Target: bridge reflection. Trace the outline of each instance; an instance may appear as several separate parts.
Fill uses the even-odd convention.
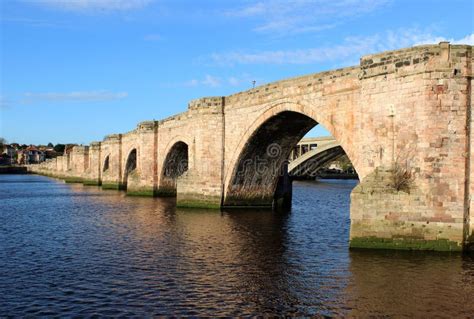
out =
[[[127,297],[153,303],[157,313],[196,315],[205,312],[233,316],[255,314],[313,315],[342,317],[393,316],[421,317],[446,313],[447,309],[465,318],[474,312],[470,297],[474,292],[474,258],[458,254],[443,254],[412,252],[349,251],[347,247],[348,225],[348,200],[351,187],[344,182],[333,187],[329,184],[318,187],[318,182],[307,188],[306,183],[298,183],[295,193],[295,204],[291,212],[278,213],[267,210],[232,210],[220,212],[215,210],[176,208],[173,198],[142,198],[128,197],[118,191],[104,192],[97,188],[87,188],[77,185],[68,185],[74,192],[72,207],[82,208],[75,212],[74,222],[81,227],[81,214],[90,214],[85,220],[88,230],[83,236],[81,248],[83,252],[89,252],[96,268],[107,267],[107,271],[100,280],[113,286],[117,284],[116,292],[120,295],[132,288],[143,292]],[[67,203],[65,210],[71,209]]]

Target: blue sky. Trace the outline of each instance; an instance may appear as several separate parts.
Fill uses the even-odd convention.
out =
[[[474,44],[473,1],[355,0],[236,1],[92,0],[1,0],[0,5],[0,135],[9,141],[30,144],[49,143],[86,143],[102,139],[105,135],[130,131],[141,121],[163,118],[185,110],[189,100],[200,97],[226,95],[251,88],[254,79],[258,85],[290,77],[358,64],[361,55],[426,43],[437,43],[443,40],[459,43]],[[325,135],[324,129],[314,129],[310,135]]]

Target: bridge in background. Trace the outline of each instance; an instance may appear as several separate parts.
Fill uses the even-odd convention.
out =
[[[331,137],[318,137],[314,138],[303,138],[295,147],[290,154],[288,168],[288,172],[290,176],[307,177],[316,176],[318,171],[327,164],[339,158],[345,154],[343,149],[335,139]]]
[[[351,247],[453,250],[469,249],[474,243],[474,220],[469,212],[473,211],[474,177],[472,114],[472,46],[444,43],[427,45],[361,57],[359,65],[280,81],[228,96],[202,98],[190,102],[187,111],[164,120],[144,122],[131,132],[109,135],[102,141],[74,147],[70,153],[42,164],[29,166],[30,171],[105,188],[125,189],[129,195],[177,196],[177,205],[195,207],[288,207],[291,203],[291,185],[285,165],[294,147],[309,130],[320,122],[332,134],[352,162],[361,182],[351,193]],[[290,164],[290,169],[300,169],[297,159]],[[319,160],[334,156],[337,152],[333,151]]]

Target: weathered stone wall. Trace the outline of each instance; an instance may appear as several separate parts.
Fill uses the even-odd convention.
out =
[[[79,148],[57,160],[31,169],[71,178],[80,177],[101,181],[104,188],[127,188],[130,194],[165,195],[177,193],[177,205],[218,207],[225,205],[257,204],[271,206],[275,200],[274,193],[281,180],[278,174],[269,175],[267,170],[262,174],[248,170],[247,163],[265,159],[267,165],[281,166],[297,140],[316,123],[323,124],[340,144],[352,162],[361,180],[351,195],[351,246],[422,249],[458,250],[474,241],[472,212],[474,190],[472,121],[472,47],[440,43],[361,57],[360,66],[319,73],[272,83],[227,97],[202,98],[191,102],[186,112],[158,122],[143,122],[133,132],[109,136],[98,145],[91,145],[88,151]],[[187,171],[179,177],[165,175],[167,158],[179,141],[187,145]],[[137,153],[135,170],[126,171],[128,158],[134,149]],[[109,167],[104,172],[104,162],[108,155]],[[279,148],[274,153],[271,149],[276,144]]]
[[[135,130],[122,136],[122,170],[124,170],[121,183],[129,195],[143,195],[154,196],[157,184],[157,170],[156,166],[157,150],[157,130],[158,122],[152,121],[140,123]],[[136,168],[128,173],[127,169],[127,164],[133,151],[136,151]]]
[[[127,187],[127,193],[135,195],[147,195],[152,196],[156,194],[157,180],[157,138],[158,130],[157,132],[158,122],[154,121],[140,123],[137,128],[137,142],[138,146],[137,163],[137,168],[133,175],[131,176],[134,182],[130,183],[130,178]]]
[[[224,120],[223,115],[224,101],[222,97],[216,98],[207,98],[196,100],[190,103],[189,110],[190,115],[195,118],[194,123],[195,128],[192,132],[196,134],[193,140],[192,148],[190,160],[192,164],[185,175],[178,179],[178,189],[177,204],[181,206],[193,206],[218,207],[221,205],[222,189],[222,167],[224,143]]]
[[[466,68],[467,72],[466,76],[467,82],[466,94],[467,114],[468,116],[466,121],[468,132],[468,151],[465,153],[468,159],[466,167],[466,172],[470,172],[467,176],[466,187],[469,193],[469,197],[466,197],[466,201],[465,224],[467,225],[464,231],[464,234],[466,238],[466,245],[470,247],[471,250],[474,250],[474,176],[474,157],[472,153],[474,150],[474,116],[472,106],[473,108],[474,92],[473,86],[474,64],[474,54],[471,46],[470,51],[470,56],[468,55],[466,60],[467,64]]]
[[[74,146],[69,154],[68,153],[69,159],[69,166],[68,166],[66,182],[73,183],[82,183],[89,165],[89,146]]]
[[[101,159],[102,181],[102,188],[107,189],[121,189],[122,185],[122,134],[115,134],[107,136],[101,144]],[[106,164],[108,161],[108,165]]]
[[[88,166],[85,171],[83,181],[85,185],[101,185],[101,142],[92,142],[89,147]]]
[[[323,124],[340,143],[350,158],[362,178],[367,173],[364,166],[359,164],[363,162],[363,155],[354,146],[360,142],[355,139],[354,130],[354,114],[359,96],[359,83],[358,78],[360,71],[358,67],[352,67],[329,72],[320,73],[273,83],[231,96],[226,98],[225,117],[226,124],[225,129],[225,183],[226,197],[232,191],[234,178],[239,172],[234,171],[242,159],[241,155],[255,133],[266,123],[283,112],[291,112],[305,115],[309,120],[305,125],[311,128],[314,122]],[[268,134],[266,139],[255,141],[264,150],[276,142],[280,147],[286,145],[281,151],[280,159],[286,159],[297,140],[286,144],[284,135],[279,141],[275,141],[275,134]],[[272,206],[270,194],[251,194],[258,206],[264,205],[266,200],[268,206]],[[304,135],[308,128],[302,131],[294,132],[295,135]],[[276,187],[276,175],[271,187],[274,191]],[[297,117],[291,117],[295,120],[305,121]],[[235,201],[234,197],[231,202],[224,200],[229,204]],[[244,186],[252,183],[244,181]],[[279,129],[283,130],[285,125],[281,125]],[[253,158],[256,163],[259,159]],[[286,124],[291,127],[291,122]],[[248,187],[252,193],[252,187]],[[245,196],[245,192],[239,192]]]
[[[188,111],[171,118],[161,121],[158,126],[158,193],[169,194],[164,175],[164,163],[171,148],[178,142],[185,142],[188,147],[188,171],[178,178],[177,187],[177,204],[183,206],[206,206],[219,207],[221,203],[222,185],[223,121],[223,97],[217,98],[204,98],[193,101],[189,104]]]
[[[465,214],[466,180],[466,156],[470,154],[466,126],[468,107],[466,91],[471,70],[467,67],[471,48],[466,46],[451,46],[443,43],[439,46],[428,46],[364,57],[361,62],[363,72],[361,94],[364,98],[364,132],[369,132],[361,145],[363,152],[380,154],[366,165],[373,170],[352,193],[351,212],[351,245],[355,247],[378,247],[382,246],[417,249],[460,250],[463,242],[463,231]],[[413,176],[405,190],[396,191],[391,185],[397,175],[392,168],[398,165]]]

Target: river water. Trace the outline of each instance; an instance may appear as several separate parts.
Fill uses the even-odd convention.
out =
[[[227,211],[176,209],[174,199],[128,197],[121,192],[68,184],[42,176],[26,175],[0,175],[0,315],[25,316],[128,316],[181,315],[188,316],[211,315],[229,316],[266,314],[345,317],[469,317],[474,315],[474,256],[451,253],[349,250],[349,194],[356,184],[352,181],[294,182],[293,210],[287,214],[261,210],[231,210]]]

